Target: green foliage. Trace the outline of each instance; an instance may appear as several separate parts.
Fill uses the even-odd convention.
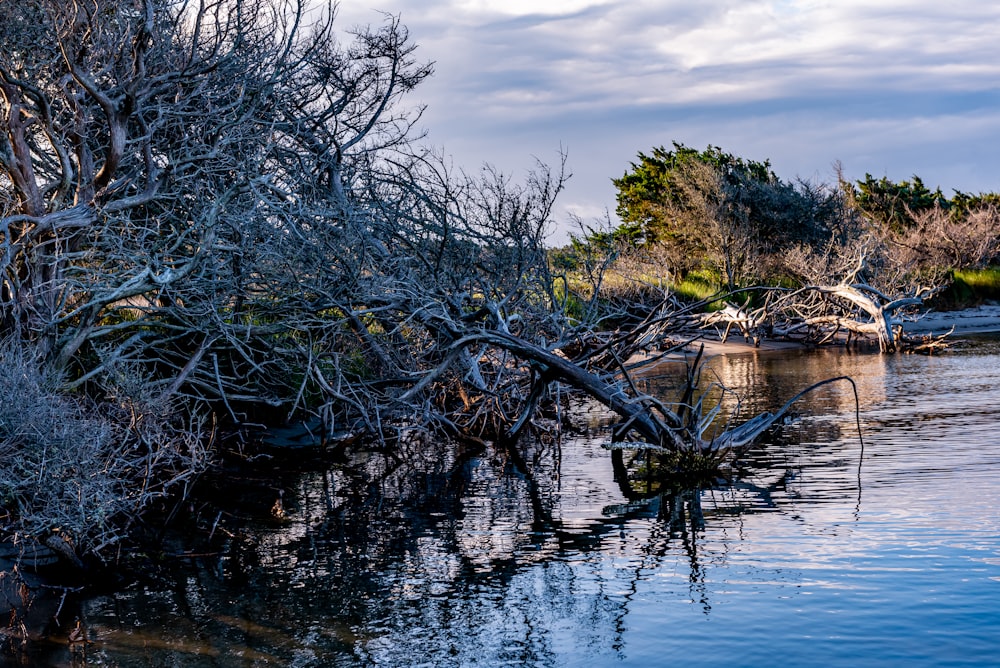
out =
[[[953,283],[959,289],[963,288],[969,292],[970,301],[995,300],[1000,299],[1000,267],[990,267],[982,269],[957,270],[953,272]]]
[[[561,310],[570,321],[577,323],[581,322],[586,318],[588,309],[586,301],[575,291],[571,288],[568,282],[560,281],[556,281],[553,286],[553,297],[555,301],[555,306],[557,310]]]
[[[666,242],[686,236],[692,230],[684,230],[678,219],[678,211],[690,211],[697,205],[692,201],[689,171],[695,165],[709,166],[728,184],[737,187],[753,181],[761,183],[774,183],[779,181],[770,168],[770,163],[747,160],[725,152],[719,147],[710,146],[701,152],[674,141],[672,151],[661,147],[654,148],[651,155],[638,153],[639,163],[632,163],[632,170],[613,182],[618,189],[616,212],[624,223],[616,232],[616,237],[634,243],[654,244],[658,242]]]
[[[975,269],[955,270],[948,273],[951,280],[946,289],[936,295],[930,303],[933,308],[945,310],[965,308],[981,304],[988,301],[1000,301],[1000,267],[995,266],[982,269]]]
[[[615,233],[590,230],[584,240],[571,234],[570,243],[565,247],[548,250],[548,259],[551,270],[558,272],[570,272],[584,270],[596,263],[600,263],[606,256],[614,254],[618,242]]]
[[[937,207],[948,209],[950,203],[938,187],[933,191],[929,190],[918,176],[914,175],[911,181],[894,182],[886,177],[877,180],[866,172],[865,178],[854,185],[846,184],[850,190],[854,204],[869,218],[885,229],[896,231],[901,231],[913,226],[916,215]]]
[[[724,286],[719,275],[709,270],[702,269],[689,272],[684,278],[671,285],[672,292],[683,301],[694,302],[705,300],[719,293]],[[720,302],[719,308],[723,307]]]
[[[845,183],[840,184],[848,193],[855,206],[867,217],[883,229],[895,233],[903,232],[914,227],[921,214],[938,208],[947,212],[951,220],[959,221],[977,209],[1000,206],[1000,193],[983,193],[973,194],[957,191],[952,198],[946,198],[939,187],[932,191],[927,187],[919,176],[915,175],[908,181],[895,182],[885,177],[878,179],[866,173],[865,178],[853,184]]]
[[[994,297],[1000,297],[1000,267],[989,267],[989,268],[974,270],[958,270],[954,272],[954,279],[960,280],[973,289],[983,294],[988,294]]]
[[[989,208],[996,208],[1000,207],[1000,193],[986,193],[970,194],[955,190],[955,194],[949,202],[949,210],[953,216],[967,216],[969,213],[978,209]]]
[[[810,245],[829,237],[842,216],[841,196],[834,191],[802,182],[784,182],[771,170],[770,163],[741,158],[711,145],[702,152],[675,142],[672,150],[656,147],[650,155],[641,153],[629,172],[613,182],[618,189],[617,212],[624,223],[613,234],[621,244],[658,249],[666,260],[665,270],[680,280],[691,271],[707,267],[720,272],[727,287],[764,280],[774,273],[781,273],[779,252],[796,244]]]

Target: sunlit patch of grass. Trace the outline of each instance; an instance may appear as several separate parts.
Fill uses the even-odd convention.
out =
[[[706,270],[689,272],[682,280],[675,282],[657,274],[654,268],[647,266],[637,268],[621,269],[616,267],[607,270],[601,278],[599,289],[599,300],[650,300],[657,301],[670,292],[683,302],[690,303],[704,301],[719,293],[722,286],[719,278],[715,273]],[[569,276],[568,281],[571,294],[577,295],[578,300],[589,300],[593,298],[594,285],[579,276]],[[723,302],[714,302],[708,306],[708,310],[716,310],[724,307]],[[564,294],[562,290],[557,290],[557,296],[561,298]],[[580,304],[567,304],[568,308],[575,306],[579,310]],[[570,315],[576,317],[571,311]]]
[[[691,271],[682,280],[671,285],[671,289],[681,300],[691,302],[704,301],[719,293],[721,286],[719,279],[712,272],[704,271]],[[707,310],[717,310],[724,307],[724,303],[716,301],[710,304]]]
[[[956,270],[951,273],[952,281],[946,290],[935,297],[932,303],[935,308],[951,309],[972,306],[987,300],[1000,300],[1000,267],[988,267],[990,268]]]
[[[567,287],[565,283],[557,282],[553,288],[553,295],[557,306],[562,308],[567,317],[577,322],[582,321],[586,314],[587,307],[585,299],[581,295],[579,285]]]
[[[996,298],[1000,297],[1000,267],[991,267],[983,269],[959,270],[954,271],[954,278],[956,282],[960,281],[970,288],[974,294],[982,298]]]

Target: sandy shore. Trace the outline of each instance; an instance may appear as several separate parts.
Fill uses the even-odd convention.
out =
[[[971,334],[1000,332],[1000,305],[985,305],[979,307],[954,311],[932,311],[922,314],[915,320],[904,323],[904,328],[907,333],[917,335],[940,335],[952,330],[952,337],[958,337],[964,334]],[[784,341],[763,341],[756,349],[752,344],[747,342],[738,334],[731,334],[724,344],[713,329],[706,329],[700,338],[687,347],[690,351],[696,350],[699,345],[705,345],[705,355],[732,354],[745,353],[757,351],[776,351],[803,348],[802,344]]]
[[[992,304],[958,311],[929,312],[924,314],[916,321],[905,323],[904,328],[908,333],[919,334],[944,334],[954,327],[954,335],[1000,332],[1000,305]]]

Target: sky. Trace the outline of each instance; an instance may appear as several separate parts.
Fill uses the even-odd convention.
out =
[[[850,179],[863,178],[866,173],[899,181],[918,174],[928,186],[967,192],[1000,191],[1000,4],[978,0],[421,0],[341,0],[338,17],[343,27],[382,22],[384,13],[398,15],[418,47],[417,57],[434,63],[434,75],[412,93],[411,103],[428,105],[422,120],[427,142],[442,149],[469,172],[489,163],[518,179],[539,160],[556,165],[563,150],[572,176],[558,204],[550,244],[566,242],[571,214],[592,222],[615,210],[614,178],[624,175],[639,153],[677,141],[699,150],[711,145],[748,159],[769,160],[780,178],[834,182],[837,161]]]

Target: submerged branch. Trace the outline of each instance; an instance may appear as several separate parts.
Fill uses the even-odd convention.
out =
[[[863,448],[863,438],[860,420],[860,406],[856,383],[853,379],[847,376],[839,376],[814,383],[791,398],[775,413],[765,412],[735,427],[729,428],[709,440],[697,439],[697,444],[692,450],[719,461],[730,455],[738,456],[755,443],[763,433],[786,415],[794,404],[808,394],[824,386],[838,382],[845,381],[851,384],[855,400],[855,414],[858,436]],[[610,450],[648,450],[661,453],[677,453],[676,449],[654,443],[639,441],[613,441],[602,446]]]

